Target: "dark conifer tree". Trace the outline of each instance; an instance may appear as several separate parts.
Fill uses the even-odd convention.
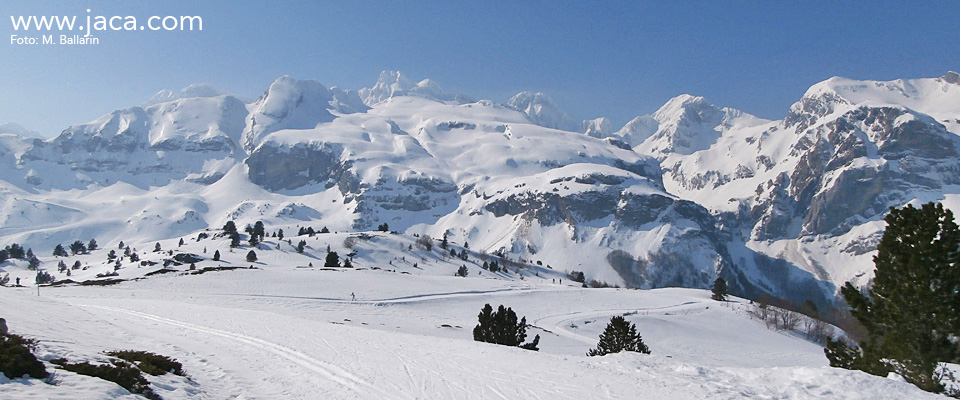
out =
[[[478,317],[478,324],[473,331],[474,340],[477,341],[510,346],[520,346],[526,337],[526,321],[524,316],[519,322],[515,313],[511,308],[506,308],[501,304],[495,313],[488,303],[482,309]]]
[[[41,263],[40,261],[35,255],[31,255],[28,259],[28,269],[33,270],[37,270]]]
[[[87,249],[83,242],[82,242],[78,240],[69,245],[71,253],[75,255],[84,253],[88,250]]]
[[[719,277],[715,281],[712,290],[712,299],[719,301],[726,301],[727,291],[727,286],[726,282],[723,278]]]
[[[955,338],[960,336],[960,229],[954,221],[953,213],[940,204],[926,203],[919,209],[909,205],[901,209],[891,208],[891,212],[884,218],[887,227],[877,247],[878,253],[874,258],[875,268],[873,284],[865,293],[848,283],[841,288],[842,295],[851,308],[851,314],[868,330],[868,339],[860,343],[860,348],[848,348],[840,342],[829,342],[825,353],[833,366],[851,367],[882,376],[894,371],[922,389],[934,392],[944,392],[937,370],[940,362],[958,362],[960,355]]]
[[[597,347],[591,350],[586,354],[589,356],[601,356],[612,353],[617,353],[623,351],[630,351],[649,354],[650,350],[643,342],[640,335],[637,333],[635,325],[625,320],[623,316],[618,315],[611,318],[603,333],[601,333]]]
[[[160,252],[162,250],[159,242],[158,241],[155,245],[154,252]]]
[[[57,244],[52,254],[56,257],[65,257],[69,255],[65,249],[62,245],[63,244]]]
[[[253,262],[257,261],[257,255],[254,250],[250,250],[247,254],[246,257],[246,261],[249,262]]]
[[[98,249],[98,245],[95,239],[91,239],[87,245],[87,250],[89,251],[93,251]]]
[[[283,229],[279,229],[277,233],[277,238],[282,241],[284,238],[284,234]]]
[[[213,256],[212,260],[215,261],[220,261],[220,257],[221,257],[219,250],[216,250]]]
[[[328,252],[325,260],[324,267],[329,268],[335,268],[340,267],[339,255],[335,252]]]
[[[298,244],[296,248],[297,253],[303,253],[306,245],[306,242],[303,240],[301,240]]]
[[[254,226],[253,229],[253,235],[256,236],[262,241],[265,236],[265,229],[264,225],[262,221],[257,221]]]
[[[226,222],[223,228],[221,229],[226,233],[233,233],[237,232],[237,228],[234,222],[235,221],[229,220],[231,221]]]

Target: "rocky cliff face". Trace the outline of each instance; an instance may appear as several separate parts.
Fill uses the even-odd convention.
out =
[[[960,107],[960,87],[947,78],[884,82],[857,81],[835,78],[813,86],[790,110],[785,120],[728,128],[718,118],[710,119],[708,126],[716,124],[717,138],[700,142],[709,145],[691,153],[687,150],[665,152],[655,147],[644,148],[661,158],[668,190],[703,204],[731,226],[739,227],[730,232],[768,256],[791,263],[837,286],[848,280],[864,284],[873,268],[869,258],[882,229],[882,217],[890,208],[917,201],[951,201],[960,168],[957,157],[960,144],[956,120]],[[690,109],[677,115],[691,115]]]
[[[25,177],[27,186],[46,188],[81,188],[93,183],[106,185],[119,181],[127,181],[139,186],[164,185],[173,180],[188,180],[210,183],[223,175],[225,166],[232,165],[242,154],[238,142],[247,114],[246,105],[231,96],[180,99],[143,108],[135,107],[114,112],[88,124],[72,126],[50,141],[37,141],[17,159],[21,169],[34,172]],[[37,171],[57,171],[42,174]],[[16,179],[11,179],[11,183],[18,183]],[[210,163],[217,159],[221,163]]]

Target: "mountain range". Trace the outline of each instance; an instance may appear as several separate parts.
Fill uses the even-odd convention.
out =
[[[115,111],[87,124],[73,125],[49,140],[32,138],[24,128],[8,124],[0,135],[0,236],[5,243],[19,243],[45,254],[57,244],[83,239],[134,244],[187,236],[233,219],[241,226],[259,221],[272,225],[322,225],[334,230],[371,230],[385,222],[393,231],[448,239],[479,252],[496,253],[570,272],[582,271],[588,280],[634,288],[681,287],[708,288],[718,276],[727,280],[733,293],[752,298],[764,294],[827,306],[835,303],[837,288],[848,280],[864,286],[872,276],[872,257],[884,227],[882,218],[890,207],[937,200],[956,210],[960,204],[960,75],[951,71],[942,77],[888,81],[860,81],[834,77],[814,85],[777,121],[766,120],[689,95],[674,97],[653,114],[635,118],[617,131],[605,117],[576,123],[544,93],[521,92],[503,103],[447,93],[431,79],[415,82],[398,72],[384,71],[373,87],[352,91],[286,76],[276,79],[259,98],[249,103],[204,84],[159,93],[142,105]]]

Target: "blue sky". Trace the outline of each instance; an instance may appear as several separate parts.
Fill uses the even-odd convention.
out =
[[[140,104],[161,89],[177,89],[200,82],[253,99],[282,74],[354,90],[374,84],[381,69],[399,70],[414,79],[431,78],[447,90],[502,102],[522,90],[545,91],[576,120],[606,116],[618,127],[635,116],[651,113],[671,97],[685,93],[704,96],[715,104],[737,108],[767,118],[780,119],[810,85],[833,76],[883,80],[941,76],[948,70],[960,70],[960,1],[841,1],[461,1],[221,1],[34,1],[26,2],[1,0],[0,123],[16,122],[52,137],[71,124],[87,122],[113,110]],[[9,16],[76,15],[84,23],[87,16],[135,16],[142,22],[152,15],[202,16],[203,32],[98,32],[100,44],[93,46],[9,45],[9,34],[34,35],[14,31]]]

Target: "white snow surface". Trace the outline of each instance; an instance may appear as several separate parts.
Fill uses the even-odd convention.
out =
[[[416,239],[404,235],[370,232],[348,250],[344,240],[357,233],[333,233],[301,238],[310,244],[304,255],[270,237],[258,246],[258,262],[244,262],[247,247],[230,251],[223,238],[191,239],[179,248],[175,240],[160,241],[162,248],[205,257],[196,267],[219,266],[257,267],[188,276],[187,265],[172,267],[170,273],[103,287],[82,286],[41,287],[0,287],[0,303],[11,332],[39,340],[37,354],[54,374],[49,382],[26,378],[0,377],[0,399],[73,398],[139,398],[111,383],[53,368],[49,360],[64,357],[72,362],[105,360],[105,351],[134,349],[159,353],[180,360],[189,379],[174,376],[148,377],[154,390],[165,399],[316,399],[488,399],[588,398],[711,399],[913,399],[940,398],[898,380],[828,367],[820,347],[795,334],[772,331],[747,316],[745,301],[714,302],[707,291],[688,289],[627,290],[623,289],[585,289],[570,285],[564,275],[543,267],[529,266],[518,272],[489,274],[472,261],[448,260],[435,246],[434,251],[404,248]],[[529,323],[528,340],[539,334],[540,352],[474,342],[471,331],[480,308],[485,304],[510,306]],[[598,357],[586,357],[611,316],[622,315],[635,324],[652,354],[621,353]],[[327,244],[341,255],[354,250],[356,269],[317,269]],[[117,243],[102,243],[103,249],[66,260],[80,260],[92,268],[75,273],[74,279],[103,269],[105,253]],[[119,278],[136,278],[159,268],[124,262]],[[6,263],[3,269],[17,276],[31,275],[20,266]],[[166,254],[139,250],[143,260],[161,260]],[[459,264],[468,264],[468,278],[452,276]],[[221,262],[208,260],[215,248],[222,252]]]

